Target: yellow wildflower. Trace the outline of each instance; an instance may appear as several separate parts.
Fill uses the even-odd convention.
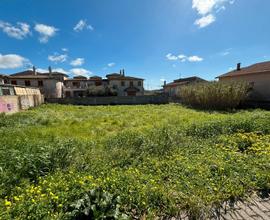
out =
[[[7,200],[5,200],[5,206],[11,206],[11,202]]]

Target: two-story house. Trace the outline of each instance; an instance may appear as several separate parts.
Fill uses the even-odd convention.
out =
[[[144,79],[135,77],[127,76],[126,77],[123,69],[120,73],[115,73],[106,75],[108,82],[110,86],[117,90],[117,95],[120,96],[139,96],[144,95],[144,87],[143,85]]]
[[[9,75],[7,78],[7,83],[14,85],[17,85],[29,87],[34,87],[39,88],[41,92],[44,96],[46,98],[62,98],[63,96],[63,85],[65,80],[68,76],[65,74],[57,72],[52,72],[51,68],[49,66],[49,70],[48,73],[40,73],[36,71],[35,67],[33,67],[33,70],[28,70],[21,72]]]

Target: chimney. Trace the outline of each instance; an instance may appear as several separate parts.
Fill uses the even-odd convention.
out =
[[[49,72],[49,76],[52,76],[52,69],[50,65],[48,68]]]
[[[120,75],[122,75],[122,70],[120,68]]]
[[[166,80],[164,80],[164,86],[166,86]]]
[[[37,67],[33,66],[33,75],[37,75],[36,68]]]
[[[238,63],[237,66],[237,71],[240,71],[241,69],[241,63]]]
[[[125,70],[123,68],[122,73],[122,75],[125,76]]]

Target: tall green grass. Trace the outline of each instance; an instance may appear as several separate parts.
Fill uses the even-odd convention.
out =
[[[184,86],[180,90],[178,95],[181,99],[184,104],[203,109],[218,110],[224,110],[233,109],[239,106],[239,104],[246,100],[248,96],[248,92],[250,91],[250,85],[245,82],[235,82],[231,81],[229,82],[215,82],[201,83]]]
[[[237,201],[255,192],[261,195],[268,195],[270,188],[270,150],[267,142],[270,137],[270,113],[262,110],[241,111],[233,113],[205,112],[185,108],[179,105],[141,106],[110,106],[88,107],[53,105],[44,105],[39,108],[9,116],[1,116],[5,122],[0,125],[1,144],[0,149],[0,219],[79,219],[90,218],[94,219],[105,218],[115,219],[136,218],[161,218],[178,217],[184,213],[195,219],[207,219],[226,201]],[[248,150],[242,152],[243,147]]]

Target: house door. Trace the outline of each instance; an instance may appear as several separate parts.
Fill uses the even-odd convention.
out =
[[[136,92],[134,91],[128,91],[127,94],[129,96],[136,96]]]

